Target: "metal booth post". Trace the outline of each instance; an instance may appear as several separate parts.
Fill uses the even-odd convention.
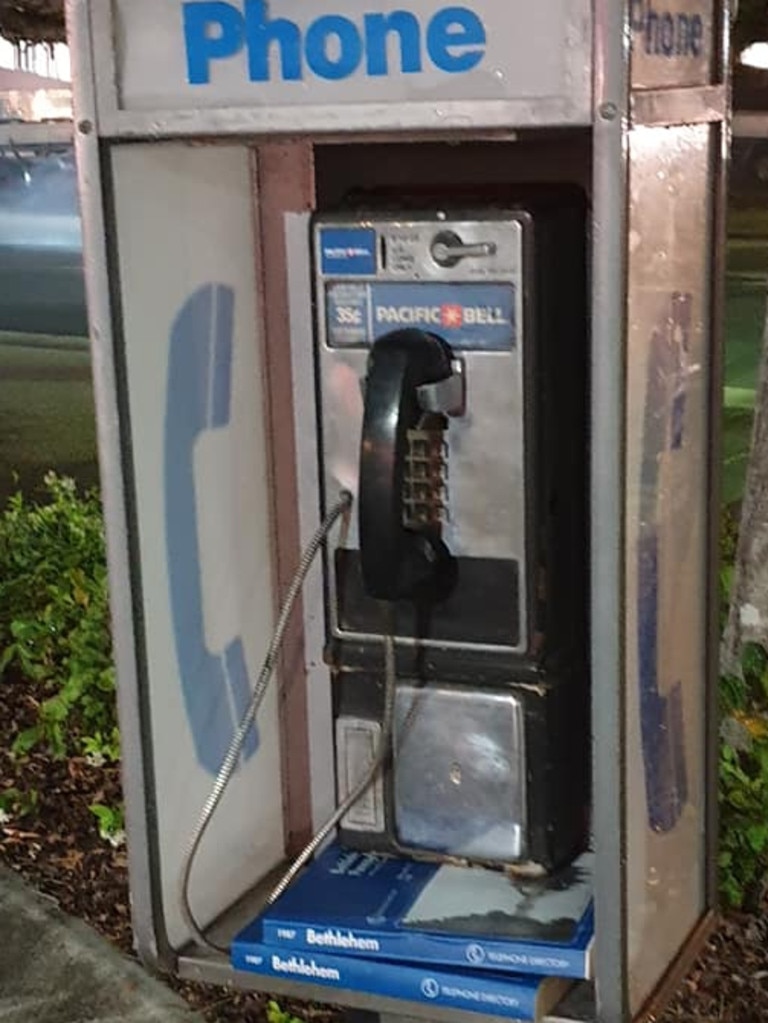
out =
[[[242,972],[195,941],[179,905],[178,879],[190,834],[237,728],[305,545],[317,528],[323,507],[314,344],[312,217],[357,190],[401,197],[458,189],[482,197],[543,185],[577,188],[589,198],[589,428],[572,450],[588,459],[589,595],[573,613],[589,611],[595,926],[593,981],[576,988],[550,1019],[618,1023],[643,1018],[667,998],[710,926],[715,903],[717,467],[725,157],[728,140],[728,10],[715,0],[540,0],[536,5],[467,0],[460,6],[375,0],[363,12],[353,0],[207,3],[203,0],[67,0],[75,77],[76,129],[123,749],[133,918],[137,946],[144,961],[179,976],[343,1005],[384,1015],[433,1019],[429,1005]],[[327,587],[320,564],[311,569],[280,649],[277,686],[268,691],[191,877],[197,915],[223,947],[250,918],[275,877],[333,811],[336,795],[331,685],[324,657]],[[477,1013],[447,1008],[441,1018],[470,1023]],[[468,402],[477,414],[476,377],[467,372]],[[495,506],[480,482],[474,503]]]
[[[598,1004],[606,1019],[623,1019],[658,1008],[675,989],[707,931],[716,899],[717,604],[715,579],[719,514],[718,426],[725,205],[724,172],[728,142],[728,12],[725,8],[685,6],[689,16],[701,17],[708,43],[697,50],[697,60],[658,59],[671,45],[671,21],[650,3],[629,4],[630,56],[626,65],[606,61],[605,80],[629,89],[623,128],[617,125],[610,88],[597,97],[595,187],[597,232],[601,215],[621,235],[622,269],[610,264],[609,247],[594,246],[595,288],[593,312],[593,685],[605,684],[600,698],[593,689],[594,795],[597,844],[611,845],[603,863],[616,885],[596,886],[597,917],[613,921],[606,930],[596,927]],[[600,992],[601,967],[617,982]],[[610,687],[609,677],[622,679],[623,685]]]

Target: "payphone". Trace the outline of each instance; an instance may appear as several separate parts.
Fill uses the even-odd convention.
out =
[[[326,990],[344,1007],[467,1023],[468,1013],[498,1013],[530,989],[510,974],[499,980],[504,1001],[491,1001],[475,948],[444,1002],[439,969],[419,955],[411,987],[398,966],[387,988],[379,962],[312,947],[289,957],[272,947],[235,960],[231,950],[246,918],[255,921],[332,833],[352,863],[378,862],[380,850],[430,871],[526,891],[571,885],[579,853],[594,835],[589,963],[551,1018],[609,1023],[656,1015],[678,969],[703,941],[716,903],[718,323],[729,110],[728,5],[704,3],[648,8],[658,46],[635,15],[642,5],[576,0],[516,4],[333,0],[209,3],[204,0],[69,0],[77,140],[112,597],[135,940],[143,960],[181,977],[319,1000]],[[687,44],[662,46],[666,27]]]
[[[403,211],[387,203],[317,215],[312,226],[322,486],[329,505],[344,488],[356,498],[350,528],[326,553],[328,659],[332,670],[338,795],[342,802],[388,737],[382,731],[387,697],[381,654],[382,636],[391,631],[398,652],[390,755],[372,785],[341,821],[342,840],[354,847],[506,865],[511,869],[541,871],[556,867],[583,847],[588,825],[588,674],[586,648],[586,294],[584,201],[571,191],[471,208],[418,200]]]
[[[324,550],[325,656],[332,677],[333,735],[337,793],[336,809],[294,859],[266,900],[274,903],[337,827],[341,843],[353,849],[504,868],[511,874],[538,876],[565,865],[586,848],[589,832],[589,706],[586,467],[587,455],[586,201],[580,190],[567,186],[546,190],[521,188],[486,205],[458,207],[419,195],[409,207],[392,207],[385,196],[314,216],[311,223],[318,472],[322,518],[295,571],[249,702],[190,840],[180,875],[180,904],[186,925],[203,945],[222,951],[199,927],[190,898],[191,875],[202,840],[233,776],[271,680],[293,608],[316,555]]]

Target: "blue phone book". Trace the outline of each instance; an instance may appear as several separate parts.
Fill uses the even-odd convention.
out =
[[[290,888],[259,917],[264,943],[296,950],[489,970],[590,979],[593,929],[592,892],[592,853],[586,853],[566,869],[545,879],[525,880],[491,869],[421,862],[403,858],[351,851],[334,842],[302,873]]]
[[[322,952],[303,952],[261,943],[261,922],[257,920],[236,938],[232,945],[231,958],[234,968],[271,977],[349,991],[356,991],[444,1008],[453,1008],[522,1021],[537,1021],[550,1012],[566,992],[571,983],[566,979],[505,975],[439,967],[388,962]]]

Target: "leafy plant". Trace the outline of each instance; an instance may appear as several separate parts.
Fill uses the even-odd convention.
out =
[[[739,521],[736,512],[729,508],[724,508],[721,517],[719,547],[719,564],[720,632],[724,630],[727,622],[730,600],[733,584],[738,542]]]
[[[763,893],[768,870],[768,656],[760,646],[750,645],[745,648],[742,659],[742,676],[722,678],[720,690],[722,724],[719,771],[720,835],[719,869],[721,896],[730,908],[756,908]]]
[[[36,723],[16,737],[13,750],[20,755],[43,743],[57,759],[76,752],[111,761],[120,757],[115,705],[115,680],[109,626],[106,558],[101,507],[96,491],[79,494],[73,480],[50,473],[44,478],[47,500],[37,503],[17,492],[0,515],[0,679],[8,677],[14,670],[36,685],[39,697]]]
[[[124,811],[122,806],[113,807],[102,804],[94,804],[88,807],[90,811],[98,820],[100,837],[116,847],[123,845],[125,841],[125,830]]]
[[[768,653],[753,643],[743,649],[740,674],[721,677],[719,692],[721,718],[719,772],[720,843],[718,860],[720,891],[724,904],[731,908],[757,908],[768,874]],[[725,509],[722,517],[720,539],[720,571],[721,628],[726,623],[731,595],[734,568],[737,552],[739,523],[736,510]]]
[[[10,787],[0,791],[0,824],[12,819],[24,818],[29,815],[36,809],[38,802],[38,794],[36,790],[22,791],[15,787]]]
[[[304,1023],[304,1021],[287,1010],[283,1009],[276,1001],[271,1000],[267,1003],[266,1014],[268,1023]]]

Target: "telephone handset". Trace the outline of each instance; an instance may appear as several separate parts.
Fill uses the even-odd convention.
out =
[[[199,518],[195,480],[195,450],[208,432],[225,430],[231,427],[235,292],[227,285],[210,283],[202,285],[185,301],[172,326],[168,364],[164,472],[166,540],[172,622],[184,701],[199,763],[214,776],[219,768],[250,700],[250,684],[243,640],[239,634],[230,636],[222,649],[211,650],[206,637]],[[256,753],[259,740],[255,726],[249,733],[243,750],[246,759]]]
[[[364,587],[370,596],[383,600],[435,598],[449,590],[455,574],[454,560],[441,537],[444,509],[446,416],[464,414],[464,390],[461,363],[455,359],[449,345],[436,335],[417,329],[402,329],[384,335],[374,342],[368,361],[360,456],[358,505],[361,567]]]

